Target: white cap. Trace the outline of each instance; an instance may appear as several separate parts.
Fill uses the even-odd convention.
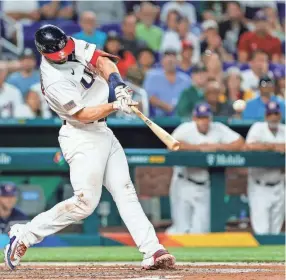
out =
[[[231,66],[233,67],[230,67],[227,69],[225,75],[226,73],[226,77],[227,77],[232,74],[237,74],[235,75],[241,76],[241,72],[239,68],[235,66]]]
[[[205,31],[211,28],[218,29],[218,25],[216,21],[212,20],[207,20],[203,22],[201,26],[203,30],[204,31]]]

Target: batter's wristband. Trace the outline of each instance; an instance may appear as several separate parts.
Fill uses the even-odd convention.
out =
[[[108,81],[112,87],[113,88],[115,89],[116,87],[121,85],[125,85],[125,84],[120,75],[121,74],[119,74],[115,72],[113,74],[112,72],[109,76]]]

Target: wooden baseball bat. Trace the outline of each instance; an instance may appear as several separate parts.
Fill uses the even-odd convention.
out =
[[[167,132],[144,115],[137,107],[133,106],[131,106],[131,108],[136,115],[143,120],[146,124],[154,133],[170,150],[175,151],[179,150],[180,146],[180,143],[175,139]]]

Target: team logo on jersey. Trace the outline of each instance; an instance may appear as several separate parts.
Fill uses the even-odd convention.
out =
[[[85,50],[87,50],[89,48],[90,44],[88,43],[86,43]]]

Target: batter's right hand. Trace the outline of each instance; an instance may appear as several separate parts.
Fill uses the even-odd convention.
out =
[[[138,104],[138,102],[134,101],[130,98],[123,98],[119,100],[113,102],[113,107],[115,110],[119,110],[128,114],[131,114],[132,112],[132,110],[130,106],[137,106]]]

